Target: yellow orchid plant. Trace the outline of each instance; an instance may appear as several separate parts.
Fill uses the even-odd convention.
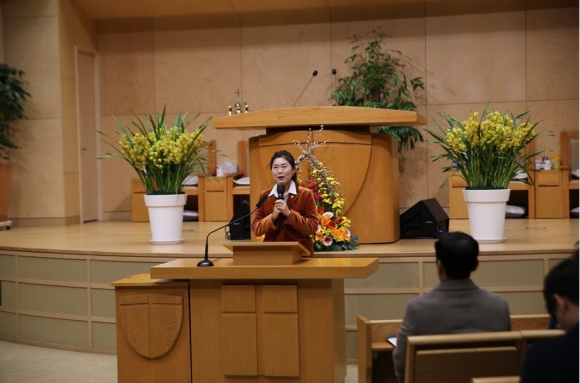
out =
[[[103,132],[99,131],[100,135],[104,137],[103,141],[114,149],[115,153],[107,153],[99,158],[121,158],[131,165],[138,175],[148,194],[178,194],[183,193],[183,183],[187,176],[195,172],[205,174],[205,166],[207,162],[207,144],[203,141],[202,134],[206,128],[208,120],[190,131],[186,129],[193,120],[187,120],[187,114],[179,114],[171,124],[167,125],[165,121],[166,108],[164,106],[163,113],[140,117],[134,114],[137,120],[132,122],[134,130],[126,126],[113,116],[121,130],[114,131],[118,136],[117,140]]]
[[[496,111],[487,112],[487,105],[480,116],[479,112],[472,111],[466,121],[461,122],[450,115],[439,114],[446,120],[448,126],[444,129],[435,121],[440,133],[427,130],[444,152],[433,157],[433,162],[445,158],[452,163],[443,167],[443,172],[457,172],[465,181],[468,189],[476,190],[489,189],[506,189],[513,178],[520,172],[525,172],[528,176],[523,182],[529,184],[533,182],[529,176],[533,158],[541,153],[543,149],[526,152],[525,148],[542,133],[538,134],[534,130],[537,125],[529,122],[528,110],[516,116],[500,113]]]

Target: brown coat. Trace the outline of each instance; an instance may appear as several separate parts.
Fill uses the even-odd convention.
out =
[[[276,199],[275,195],[268,197],[261,207],[255,212],[254,219],[252,223],[252,232],[257,236],[265,235],[264,242],[285,241],[298,241],[313,254],[313,242],[309,235],[314,235],[318,227],[318,222],[316,206],[313,195],[311,190],[303,187],[298,187],[297,195],[289,194],[287,203],[290,213],[288,217],[284,217],[281,213],[275,223],[271,217]],[[271,189],[263,191],[259,198],[270,193]]]

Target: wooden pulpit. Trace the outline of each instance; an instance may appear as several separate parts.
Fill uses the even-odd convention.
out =
[[[192,380],[178,380],[182,382],[248,383],[253,382],[267,383],[294,382],[299,383],[322,382],[343,382],[346,375],[345,315],[344,298],[344,278],[366,278],[379,269],[378,258],[300,258],[309,251],[297,243],[247,243],[227,244],[235,257],[216,260],[213,267],[197,267],[198,259],[179,259],[150,268],[150,278],[159,286],[179,280],[187,280],[189,296],[188,309],[182,322],[191,324],[185,331],[190,338],[191,347],[188,354],[175,355],[172,349],[157,359],[140,358],[143,365],[159,365],[157,373],[162,374],[165,357],[180,360],[190,358],[187,366],[182,366],[180,376],[190,376]],[[129,290],[129,283],[121,281],[114,282],[117,296],[132,296],[123,300],[140,300]],[[123,370],[124,360],[135,361],[135,356],[123,359],[118,355],[119,371]],[[140,382],[156,381],[144,376]],[[176,312],[166,306],[170,317]],[[139,368],[133,367],[134,374],[139,374]],[[122,380],[120,375],[119,383],[138,380]],[[174,364],[168,363],[171,369],[177,369]]]
[[[400,238],[399,215],[399,178],[397,142],[389,135],[374,133],[376,126],[391,125],[426,125],[426,119],[416,112],[358,107],[305,107],[262,110],[230,116],[214,118],[211,124],[217,129],[250,130],[265,128],[267,134],[249,138],[250,158],[250,196],[252,205],[256,203],[261,191],[272,188],[273,181],[269,167],[270,158],[276,151],[287,150],[297,158],[301,153],[294,140],[304,146],[310,133],[313,139],[322,125],[324,129],[318,138],[318,142],[329,141],[313,153],[333,172],[340,183],[345,202],[342,212],[352,221],[351,231],[359,237],[358,243],[387,243],[396,241]],[[307,178],[309,170],[306,163],[299,176],[304,182]]]

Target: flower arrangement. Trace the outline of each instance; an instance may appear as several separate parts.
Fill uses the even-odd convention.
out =
[[[534,157],[543,151],[542,149],[529,153],[524,150],[527,145],[539,136],[533,129],[538,125],[529,122],[529,110],[514,117],[506,113],[502,114],[496,111],[487,112],[487,104],[480,117],[479,113],[474,111],[470,113],[468,119],[462,122],[449,115],[440,114],[448,122],[448,126],[445,130],[435,121],[440,134],[427,130],[444,152],[433,157],[433,161],[446,158],[451,164],[443,167],[443,172],[458,172],[465,181],[468,189],[476,190],[489,189],[507,189],[510,182],[518,172],[525,172],[528,177],[523,182],[531,184],[529,173],[530,166]]]
[[[166,107],[162,113],[140,117],[133,113],[137,120],[132,122],[134,130],[122,124],[117,118],[113,117],[121,129],[114,132],[119,136],[118,141],[101,131],[97,132],[104,137],[104,141],[117,152],[107,153],[99,158],[108,158],[112,157],[121,158],[131,165],[138,175],[148,194],[183,194],[182,185],[187,176],[194,172],[205,173],[205,165],[207,161],[207,151],[203,151],[208,145],[202,140],[202,134],[207,126],[207,120],[189,132],[187,126],[194,120],[187,120],[187,113],[178,115],[172,123],[167,125],[165,121]]]
[[[340,185],[330,170],[312,154],[315,149],[325,144],[326,141],[320,143],[316,140],[323,130],[322,126],[313,140],[309,131],[305,149],[295,139],[294,144],[303,152],[296,161],[296,165],[298,174],[304,160],[308,162],[310,167],[309,180],[301,185],[312,190],[317,208],[317,215],[319,223],[318,228],[313,238],[314,252],[348,250],[358,248],[357,236],[351,233],[350,229],[351,221],[341,213],[345,201],[341,194]]]
[[[316,202],[319,225],[314,237],[314,251],[318,252],[323,251],[333,251],[354,249],[360,247],[356,241],[357,236],[351,233],[350,228],[351,221],[345,216],[341,215],[341,210],[344,205],[344,199],[341,195],[339,182],[332,175],[328,169],[323,167],[322,169],[315,169],[310,172],[310,180],[306,186],[313,191],[315,202]]]

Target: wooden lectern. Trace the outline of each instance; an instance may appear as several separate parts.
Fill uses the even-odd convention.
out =
[[[180,349],[171,349],[158,358],[140,358],[141,367],[135,361],[137,352],[124,349],[118,351],[119,383],[134,382],[155,382],[154,374],[161,378],[165,372],[173,376],[182,376],[184,380],[170,380],[177,382],[205,382],[226,383],[243,382],[278,383],[343,382],[346,375],[345,315],[343,278],[366,278],[378,269],[378,258],[318,258],[298,259],[295,254],[309,254],[299,243],[278,243],[243,243],[226,245],[233,250],[233,258],[214,260],[214,267],[198,268],[196,259],[180,259],[150,268],[150,277],[154,279],[166,279],[168,283],[178,283],[176,279],[188,280],[189,298],[182,323],[190,323],[189,329],[184,327],[174,343],[178,345],[181,338],[190,337],[191,343],[190,354]],[[143,301],[125,280],[115,282],[118,316],[120,309],[120,302]],[[175,331],[170,331],[178,321],[174,307],[166,306],[167,319],[158,330],[167,335],[167,344]],[[131,369],[135,375],[123,380],[121,374],[127,361],[133,363]],[[123,331],[134,333],[129,329],[123,329],[118,317],[118,336],[125,337],[117,342],[127,342]],[[188,364],[180,367],[171,361],[190,358]],[[169,302],[170,298],[157,298],[151,300]],[[152,281],[162,287],[164,281]],[[140,376],[140,371],[147,371],[147,376]],[[279,259],[281,264],[275,264],[274,259]]]
[[[288,150],[297,158],[301,153],[293,141],[297,140],[304,146],[310,128],[313,136],[324,125],[324,131],[318,139],[319,143],[328,139],[327,144],[316,150],[315,156],[331,169],[340,183],[345,202],[343,212],[352,222],[351,231],[360,237],[358,243],[383,243],[394,242],[400,238],[399,217],[399,196],[398,155],[396,142],[391,136],[371,132],[373,127],[385,125],[426,125],[426,119],[415,112],[357,107],[313,107],[270,109],[212,119],[213,128],[221,129],[247,130],[265,128],[267,134],[250,138],[249,142],[250,156],[250,196],[252,205],[256,203],[261,191],[271,188],[273,183],[269,165],[270,158],[278,150]],[[307,178],[309,170],[306,163],[300,177],[303,181]]]

